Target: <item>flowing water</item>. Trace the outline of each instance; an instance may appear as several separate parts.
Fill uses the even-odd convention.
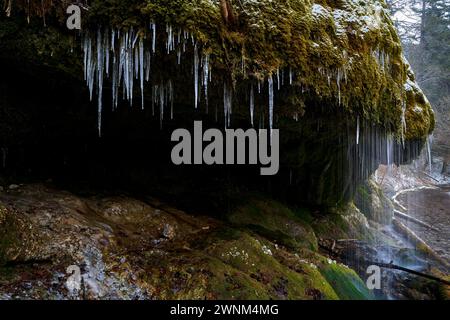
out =
[[[419,237],[425,241],[435,252],[445,259],[447,263],[450,263],[450,185],[437,187],[436,189],[422,189],[416,190],[402,194],[399,198],[400,203],[406,208],[409,215],[433,227],[433,229],[410,221],[403,222],[410,229]]]

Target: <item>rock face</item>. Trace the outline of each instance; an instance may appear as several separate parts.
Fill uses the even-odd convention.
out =
[[[84,33],[113,31],[140,30],[134,35],[144,37],[144,46],[156,47],[158,63],[153,66],[151,78],[178,78],[182,75],[171,65],[176,62],[177,46],[183,43],[183,57],[186,51],[191,61],[193,52],[180,38],[186,38],[186,32],[202,53],[209,56],[212,70],[217,70],[222,76],[212,79],[213,85],[223,87],[223,82],[231,80],[237,94],[252,81],[262,81],[272,74],[278,88],[285,87],[277,97],[278,115],[285,117],[298,116],[305,112],[304,107],[322,104],[328,109],[343,108],[355,121],[357,116],[383,126],[400,136],[402,130],[408,139],[419,139],[427,135],[434,128],[434,115],[428,102],[415,82],[414,76],[403,56],[400,41],[397,35],[384,1],[374,0],[358,3],[351,1],[310,1],[297,0],[288,2],[263,0],[244,4],[233,9],[240,14],[236,26],[230,26],[222,20],[218,1],[173,1],[165,0],[149,4],[134,0],[104,2],[95,0],[90,2],[89,9],[83,17]],[[62,57],[53,57],[44,46],[57,39],[43,39],[32,44],[41,48],[39,54],[49,63],[60,61]],[[65,11],[66,1],[58,1],[46,8],[50,17],[61,19],[61,12]],[[25,11],[31,16],[35,13],[42,16],[42,7],[35,11],[14,2],[13,14],[19,15]],[[153,34],[147,34],[149,20],[157,24],[157,39],[152,39]],[[248,111],[248,104],[239,99],[237,109]],[[6,31],[2,36],[7,40],[3,46],[9,46],[9,35]],[[93,38],[93,46],[103,45]],[[112,34],[105,34],[101,38],[113,38]],[[67,55],[61,50],[57,55]],[[54,49],[68,44],[61,43]],[[49,29],[50,34],[58,30]],[[94,63],[99,67],[104,64]]]
[[[355,203],[368,218],[373,221],[379,223],[383,225],[389,225],[392,223],[392,219],[394,215],[394,207],[390,199],[386,197],[383,191],[374,179],[375,178],[370,178],[366,184],[360,187],[358,191],[356,196]]]
[[[281,173],[273,179],[256,179],[253,171],[233,172],[233,184],[249,186],[293,202],[330,207],[346,204],[355,194],[357,185],[365,181],[381,163],[410,161],[417,156],[426,136],[434,129],[434,117],[431,107],[414,80],[414,76],[403,56],[400,43],[383,1],[374,0],[357,3],[353,1],[253,1],[233,7],[238,17],[235,24],[224,23],[217,1],[185,1],[161,0],[150,4],[135,0],[89,1],[89,10],[83,11],[82,39],[65,29],[65,1],[44,2],[43,8],[26,7],[23,1],[12,1],[11,17],[0,16],[0,64],[5,76],[0,85],[6,99],[0,101],[0,109],[4,115],[0,124],[0,144],[8,150],[9,168],[16,176],[33,174],[52,178],[93,179],[110,184],[109,179],[140,188],[163,184],[154,178],[163,176],[164,183],[187,180],[194,176],[202,188],[210,190],[211,176],[217,176],[216,186],[225,184],[230,175],[228,171],[177,170],[168,164],[170,129],[192,127],[193,120],[203,119],[206,127],[223,127],[224,120],[231,111],[231,127],[250,128],[253,101],[253,125],[260,127],[277,126],[281,133]],[[115,69],[132,60],[134,68],[127,68],[136,74],[119,83],[113,81]],[[127,48],[130,59],[122,58],[119,34],[133,39]],[[85,72],[95,103],[89,102],[89,92],[83,82],[83,64],[87,65]],[[229,88],[232,103],[224,106],[224,87]],[[28,160],[37,152],[44,155],[40,162]],[[162,91],[172,98],[159,105]],[[129,108],[132,95],[138,108]],[[86,51],[86,57],[76,48],[81,44]],[[274,92],[269,91],[269,78],[274,85]],[[99,132],[103,135],[103,140],[94,142]],[[148,81],[140,82],[148,69]],[[124,90],[126,99],[116,99]],[[140,165],[129,159],[142,158]],[[157,155],[145,149],[160,150]],[[146,108],[140,110],[141,97]],[[128,154],[120,161],[115,161],[124,153]],[[44,12],[46,27],[42,27]],[[178,186],[184,190],[192,186]]]
[[[274,202],[257,200],[237,210],[227,222],[204,217],[192,216],[152,199],[138,200],[126,197],[81,197],[39,185],[27,185],[18,190],[0,194],[0,259],[0,298],[91,299],[248,299],[252,298],[299,299],[371,298],[361,280],[351,269],[327,259],[317,252],[317,241],[311,227],[290,210]],[[78,267],[80,272],[80,291],[71,275]],[[333,281],[337,277],[349,287],[345,291]],[[258,212],[260,220],[252,219]]]

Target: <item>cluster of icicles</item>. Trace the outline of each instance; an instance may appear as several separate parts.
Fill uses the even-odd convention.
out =
[[[106,78],[110,81],[112,89],[112,110],[117,110],[119,99],[119,94],[122,88],[122,96],[132,107],[134,102],[135,82],[138,84],[141,96],[140,101],[141,108],[144,109],[144,88],[146,82],[151,82],[152,102],[152,111],[155,115],[155,108],[159,109],[161,127],[163,121],[166,108],[170,107],[170,117],[173,118],[174,93],[174,84],[171,80],[155,82],[152,76],[152,66],[155,62],[157,51],[159,31],[160,27],[151,22],[147,32],[136,31],[132,28],[125,30],[99,28],[97,32],[87,32],[83,35],[82,46],[84,54],[84,77],[89,89],[91,101],[94,96],[94,89],[96,90],[98,107],[98,133],[101,137],[102,129],[103,89]],[[193,74],[194,106],[197,110],[203,95],[208,109],[208,87],[212,80],[211,59],[210,55],[202,52],[199,45],[193,35],[186,31],[179,29],[176,32],[172,26],[167,25],[163,30],[166,42],[164,53],[168,55],[176,54],[178,64],[182,64],[182,56],[186,51],[188,46],[192,46],[193,54]],[[268,89],[269,127],[272,131],[274,120],[274,82],[279,90],[285,83],[285,77],[291,86],[294,80],[294,73],[290,68],[286,77],[284,69],[276,72],[276,79],[271,75],[267,77]],[[225,126],[229,127],[231,123],[233,96],[232,85],[224,80],[223,89],[223,99]],[[250,106],[251,124],[254,125],[255,102],[255,91],[252,83],[249,96]],[[259,95],[266,81],[255,81]]]
[[[96,86],[98,101],[98,132],[101,137],[101,132],[103,101],[103,88],[105,77],[110,78],[112,89],[112,110],[117,109],[118,105],[120,88],[122,88],[123,98],[133,105],[134,82],[136,80],[140,88],[141,96],[141,107],[144,108],[144,82],[150,82],[152,67],[152,58],[156,52],[157,39],[156,24],[151,23],[149,33],[136,32],[132,28],[125,31],[113,29],[112,30],[99,28],[95,36],[88,32],[85,33],[82,43],[84,54],[84,76],[89,88],[91,101],[93,97],[94,86]],[[171,109],[171,117],[173,117],[174,90],[172,81],[168,80],[153,84],[152,89],[153,98],[152,102],[153,114],[155,105],[159,105],[161,122],[164,116],[164,110],[169,104]],[[167,29],[168,37],[166,47],[168,55],[175,50],[175,34],[169,25]],[[178,49],[185,51],[188,39],[192,38],[186,31],[177,35],[177,43],[183,46]],[[150,44],[146,44],[148,36],[151,40]],[[180,63],[181,50],[178,55]],[[204,68],[209,70],[209,65]]]
[[[84,32],[82,46],[84,53],[84,76],[88,86],[91,100],[96,89],[98,108],[98,133],[101,137],[102,129],[103,89],[106,78],[110,82],[112,90],[112,110],[116,110],[119,102],[119,93],[132,107],[134,102],[135,81],[140,91],[140,107],[144,108],[144,91],[145,83],[151,83],[152,103],[152,111],[154,116],[155,109],[159,109],[160,123],[162,127],[166,109],[170,107],[170,118],[173,119],[174,111],[174,82],[170,80],[164,80],[156,81],[152,73],[158,50],[158,54],[176,55],[177,64],[182,64],[182,56],[190,45],[193,52],[193,85],[194,97],[193,106],[197,109],[203,96],[208,111],[208,88],[212,80],[211,57],[208,53],[203,53],[200,45],[192,34],[182,29],[175,30],[170,24],[163,27],[154,23],[150,23],[146,31],[130,28],[125,30],[104,28],[100,28],[95,32]],[[266,80],[256,80],[251,83],[249,95],[249,110],[252,126],[254,126],[255,106],[255,95],[260,93],[267,82],[268,100],[269,129],[272,130],[274,123],[274,90],[279,90],[286,84],[292,85],[296,76],[291,67],[275,71],[274,75],[269,75]],[[233,96],[233,89],[229,82],[223,81],[223,102],[225,127],[229,127],[231,123]],[[341,105],[341,81],[347,81],[347,67],[342,67],[331,72],[319,67],[318,72],[326,77],[331,87],[331,79],[335,79],[338,90],[337,99]],[[381,58],[383,68],[389,60],[382,52],[375,55]],[[160,50],[158,39],[165,39],[165,48]],[[294,115],[294,120],[298,120],[298,115]]]

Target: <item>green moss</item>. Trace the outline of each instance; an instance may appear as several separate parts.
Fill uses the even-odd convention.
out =
[[[231,223],[238,226],[246,227],[263,236],[289,248],[296,249],[303,247],[312,250],[317,250],[317,240],[312,229],[307,221],[308,217],[307,213],[299,210],[299,215],[280,203],[269,200],[254,200],[245,205],[235,210],[228,218]]]
[[[341,300],[374,300],[375,298],[372,292],[368,290],[367,286],[364,283],[354,271],[341,265],[334,263],[329,264],[321,265],[320,270],[323,275],[331,285]]]
[[[219,241],[209,248],[208,254],[217,258],[227,265],[244,274],[249,275],[253,281],[257,281],[262,286],[269,297],[273,299],[312,299],[311,292],[317,292],[322,299],[337,299],[336,295],[330,286],[315,268],[297,258],[297,270],[290,269],[287,265],[280,263],[277,256],[280,254],[290,254],[261,238],[255,238],[243,232],[238,240],[230,241]]]
[[[9,216],[6,208],[0,203],[0,266],[5,263],[8,259],[8,251],[13,247],[18,245],[18,239],[16,239],[16,227],[15,225]]]
[[[218,5],[208,0],[105,0],[92,0],[83,20],[84,27],[96,30],[98,25],[147,30],[149,21],[155,21],[163,26],[167,23],[191,32],[199,42],[204,51],[211,53],[214,70],[226,80],[232,79],[236,85],[247,86],[247,79],[262,79],[280,69],[292,69],[297,75],[288,95],[277,98],[278,114],[290,117],[302,110],[305,101],[314,101],[316,105],[326,105],[329,109],[343,110],[351,117],[359,116],[383,126],[400,136],[403,101],[407,104],[408,139],[421,139],[434,129],[434,115],[422,92],[407,93],[403,88],[409,77],[409,64],[403,59],[400,41],[385,4],[377,0],[356,3],[352,1],[309,1],[303,0],[279,1],[267,0],[245,3],[245,11],[235,3],[234,9],[239,17],[236,25],[228,25],[223,22]],[[60,19],[62,8],[47,8],[49,16]],[[313,13],[312,7],[321,4],[320,13]],[[17,12],[27,10],[19,4],[14,3]],[[415,112],[417,104],[424,110],[420,113]],[[342,80],[338,85],[336,81],[338,74]],[[48,52],[53,51],[52,47],[44,49]],[[39,10],[31,10],[40,16]],[[309,109],[315,107],[308,102]]]

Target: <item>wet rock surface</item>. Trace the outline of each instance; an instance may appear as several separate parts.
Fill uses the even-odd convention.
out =
[[[372,297],[354,271],[343,265],[331,262],[317,251],[317,240],[312,229],[301,216],[274,202],[260,200],[250,203],[238,210],[239,214],[224,222],[204,216],[193,216],[151,198],[139,200],[123,196],[81,196],[42,185],[23,185],[17,189],[0,193],[0,299],[250,299],[254,298],[271,299],[364,299]],[[350,292],[340,290],[336,285],[336,277],[351,287]],[[271,213],[281,219],[268,219]],[[251,218],[259,212],[260,220]]]

